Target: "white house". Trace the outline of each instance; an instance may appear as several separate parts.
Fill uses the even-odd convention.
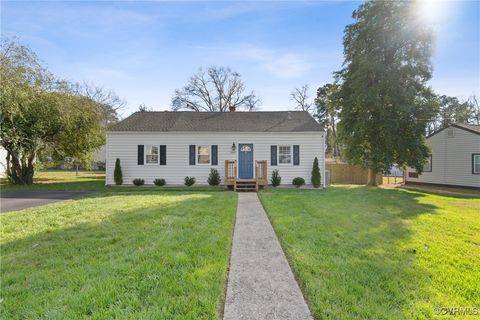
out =
[[[265,185],[269,182],[273,170],[277,169],[282,179],[282,184],[291,184],[294,177],[303,177],[308,185],[311,180],[311,174],[314,158],[318,157],[322,183],[324,186],[325,172],[324,133],[320,125],[306,112],[296,111],[274,112],[231,112],[137,112],[117,124],[107,132],[106,157],[106,185],[115,184],[113,175],[116,158],[120,159],[125,184],[131,184],[134,178],[144,179],[146,184],[152,184],[155,178],[164,178],[168,184],[183,184],[186,176],[196,177],[197,184],[206,184],[211,167],[217,169],[222,176],[222,183],[235,186],[242,183],[254,182],[258,185]]]
[[[431,150],[431,154],[428,163],[425,165],[422,173],[418,174],[415,169],[409,168],[406,173],[406,183],[421,183],[436,184],[480,188],[480,125],[461,124],[457,123],[449,126],[430,135],[427,139],[427,144]]]
[[[5,177],[6,173],[7,164],[6,159],[7,155],[7,151],[2,147],[0,147],[0,177]]]

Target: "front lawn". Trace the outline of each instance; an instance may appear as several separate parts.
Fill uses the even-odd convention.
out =
[[[236,195],[232,193],[211,192],[167,193],[151,191],[128,193],[100,193],[91,197],[1,215],[1,286],[0,319],[38,319],[42,318],[67,319],[215,319],[222,308],[236,204]]]
[[[13,191],[49,190],[67,190],[71,191],[90,190],[90,191],[97,190],[101,190],[105,189],[105,173],[100,171],[80,171],[77,176],[75,171],[61,170],[49,170],[45,171],[38,171],[35,173],[32,185],[11,185],[6,178],[0,178],[0,188],[2,192]]]
[[[390,190],[378,188],[354,187],[331,187],[325,193],[314,190],[283,190],[269,189],[260,193],[261,200],[279,237],[316,319],[430,319],[435,317],[434,306],[453,307],[480,307],[480,198],[445,196],[406,190]]]
[[[160,187],[152,185],[147,185],[139,187],[134,186],[129,182],[124,181],[125,185],[119,186],[105,186],[105,172],[97,171],[79,171],[78,176],[75,171],[63,170],[47,170],[43,171],[38,171],[35,173],[32,185],[11,185],[6,178],[0,178],[0,192],[24,191],[47,190],[78,191],[111,191],[120,192],[125,191],[129,192],[134,191],[150,191],[154,190],[173,191],[220,191],[226,189],[222,186],[195,185],[188,187],[181,185],[170,185],[167,180],[167,185]]]

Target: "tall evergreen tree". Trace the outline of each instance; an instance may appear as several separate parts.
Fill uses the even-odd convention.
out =
[[[313,164],[311,180],[312,184],[315,188],[319,188],[321,183],[321,177],[318,159],[319,158],[315,157],[314,160]]]
[[[411,166],[420,171],[430,151],[425,144],[425,132],[427,124],[435,113],[434,106],[430,103],[432,93],[425,83],[431,78],[432,68],[430,60],[432,48],[432,32],[415,11],[415,3],[402,1],[368,1],[360,6],[353,14],[354,23],[346,27],[344,38],[344,68],[337,73],[337,80],[340,85],[339,96],[342,101],[342,108],[338,125],[339,137],[345,146],[344,155],[352,163],[361,165],[369,169],[369,185],[375,185],[375,174],[385,170],[395,163],[401,166]]]
[[[123,183],[123,175],[119,158],[117,158],[115,163],[114,174],[114,180],[117,186],[118,185],[122,185]]]

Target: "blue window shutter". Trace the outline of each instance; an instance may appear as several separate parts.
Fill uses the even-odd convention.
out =
[[[166,145],[160,145],[160,149],[159,147],[160,153],[160,159],[159,164],[162,165],[166,165]]]
[[[218,165],[218,146],[216,145],[212,145],[211,147],[212,161],[212,165]]]
[[[293,145],[293,165],[300,165],[300,160],[299,149],[299,145]]]
[[[276,166],[277,164],[277,147],[276,145],[272,145],[271,148],[271,166]]]
[[[144,163],[144,145],[138,145],[137,152],[137,164],[139,165],[143,165]]]
[[[196,156],[195,151],[195,145],[190,145],[189,148],[189,164],[191,165],[195,165],[196,161],[195,160]]]

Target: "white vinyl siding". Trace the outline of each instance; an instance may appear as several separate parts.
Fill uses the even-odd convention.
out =
[[[424,172],[418,175],[418,178],[413,177],[409,177],[409,172],[413,172],[416,170],[412,168],[407,169],[406,182],[412,182],[441,184],[474,187],[480,187],[480,177],[472,172],[472,154],[480,153],[480,135],[471,132],[457,127],[450,127],[428,138],[427,143],[431,150],[432,158],[432,168],[431,172]]]
[[[263,132],[257,133],[225,132],[107,132],[107,184],[114,184],[113,175],[115,159],[119,158],[121,162],[124,180],[124,184],[131,184],[133,179],[138,178],[144,179],[146,184],[152,184],[155,178],[164,178],[168,184],[183,184],[185,176],[192,176],[196,178],[197,184],[206,184],[210,168],[216,168],[220,173],[223,179],[225,172],[225,160],[237,160],[238,149],[239,143],[253,143],[255,160],[268,160],[267,172],[269,181],[273,170],[278,169],[282,179],[282,184],[291,184],[294,177],[302,177],[308,182],[311,178],[311,172],[314,158],[318,156],[323,182],[324,176],[324,143],[323,132],[293,132],[279,133]],[[137,165],[137,145],[159,145],[167,145],[167,166]],[[285,146],[300,145],[300,166],[270,166],[270,149],[271,145]],[[211,145],[217,145],[218,166],[213,166],[209,164],[189,166],[189,145],[195,145],[197,154],[199,146],[208,146],[211,159]],[[237,147],[234,152],[232,148],[234,142]],[[198,154],[196,158],[198,162]]]
[[[473,154],[473,165],[472,163],[473,169],[473,173],[476,174],[480,174],[480,154]]]

